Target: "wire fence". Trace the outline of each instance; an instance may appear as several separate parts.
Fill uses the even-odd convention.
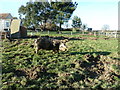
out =
[[[28,35],[36,35],[43,34],[47,35],[56,34],[69,35],[80,35],[93,36],[104,36],[109,37],[118,38],[119,34],[119,32],[117,31],[90,31],[92,32],[84,31],[73,31],[75,32],[71,31],[63,31],[59,32],[53,31],[28,31]]]

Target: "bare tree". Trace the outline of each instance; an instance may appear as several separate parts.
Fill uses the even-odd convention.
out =
[[[106,24],[104,26],[103,24],[102,30],[109,30],[110,28],[110,26]]]

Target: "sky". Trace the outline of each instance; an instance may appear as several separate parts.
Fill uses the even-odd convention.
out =
[[[74,12],[72,16],[70,21],[69,22],[68,26],[71,27],[72,20],[74,16],[76,16],[80,17],[83,24],[88,24],[86,25],[90,28],[93,28],[93,30],[101,30],[104,24],[105,26],[105,24],[109,25],[111,30],[118,30],[118,4],[119,0],[72,0],[75,1],[78,3],[77,9]],[[0,0],[0,13],[11,13],[12,16],[17,17],[19,18],[18,11],[19,7],[22,5],[26,5],[26,2],[30,1],[28,0]]]

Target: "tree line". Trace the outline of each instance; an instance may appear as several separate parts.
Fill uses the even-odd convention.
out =
[[[76,2],[27,2],[25,6],[23,5],[19,8],[18,12],[20,17],[18,17],[22,20],[22,24],[28,28],[39,28],[39,26],[43,26],[43,30],[45,29],[46,25],[45,23],[50,22],[48,23],[54,24],[59,26],[59,27],[58,31],[59,30],[63,29],[60,27],[65,23],[67,23],[70,18],[77,7],[78,3]]]

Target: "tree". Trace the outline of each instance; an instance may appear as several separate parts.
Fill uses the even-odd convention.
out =
[[[42,31],[45,27],[45,30],[56,31],[56,27],[57,28],[59,29],[59,27],[55,25],[57,24],[47,22],[47,23],[42,24],[44,25],[40,25],[40,29],[41,27]]]
[[[103,24],[102,30],[109,30],[110,28],[110,26],[106,24],[104,26]]]
[[[72,27],[78,29],[76,28],[80,28],[82,24],[82,23],[81,19],[77,16],[74,16],[73,20],[72,21]]]
[[[81,27],[82,29],[83,30],[87,29],[87,24],[83,24]]]
[[[19,9],[18,11],[20,16],[20,19],[22,19],[23,23],[26,27],[33,27],[37,28],[40,24],[46,23],[47,19],[51,16],[49,15],[50,9],[50,4],[47,2],[28,2],[27,1],[26,6],[24,6],[22,5]]]
[[[62,26],[62,24],[64,24],[65,22],[68,22],[68,20],[70,19],[71,16],[72,16],[72,14],[77,7],[78,4],[75,2],[74,4],[73,2],[62,2],[62,1],[60,2],[60,0],[59,0],[59,2],[51,2],[51,8],[53,11],[55,13],[53,14],[55,17],[54,17],[54,22],[56,22],[56,24],[59,24],[60,30],[61,31],[61,26]],[[55,14],[55,15],[54,14]]]
[[[67,22],[71,16],[73,12],[76,8],[77,7],[77,3],[75,2],[76,3],[70,2],[50,2],[52,3],[46,2],[30,2],[26,3],[26,6],[24,6],[22,5],[19,9],[18,11],[21,19],[22,19],[23,23],[26,27],[35,27],[35,28],[42,24],[47,23],[48,19],[49,20],[53,21],[50,23],[59,24],[60,29],[61,31],[61,25],[65,23],[63,22]],[[44,24],[44,30],[46,26]]]

